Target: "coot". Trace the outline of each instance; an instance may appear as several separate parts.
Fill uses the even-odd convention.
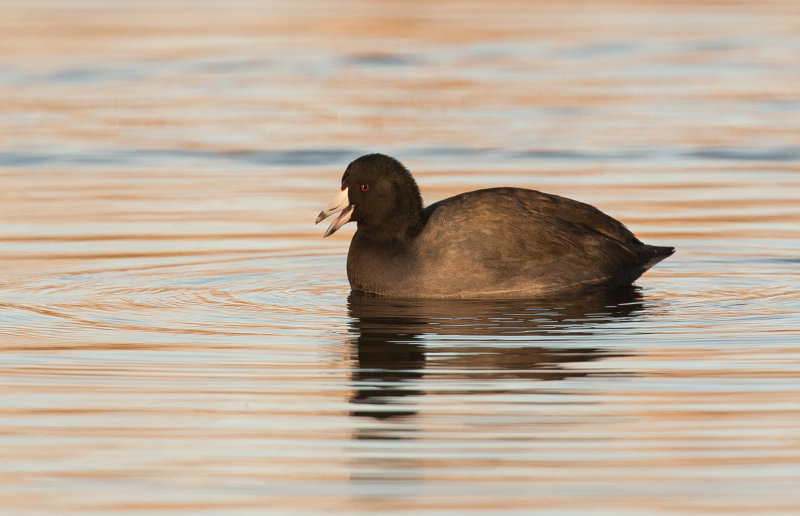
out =
[[[648,269],[674,252],[674,247],[646,245],[636,238],[623,224],[589,205],[574,200],[529,189],[504,187],[484,189],[461,194],[424,207],[418,186],[409,172],[397,159],[381,154],[369,154],[350,162],[342,177],[340,194],[318,216],[317,223],[339,212],[323,236],[329,236],[349,221],[357,221],[357,228],[350,245],[347,261],[347,275],[353,291],[401,298],[532,298],[617,288],[629,285]]]

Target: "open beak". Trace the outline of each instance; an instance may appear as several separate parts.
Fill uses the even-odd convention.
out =
[[[335,232],[349,221],[355,207],[355,205],[350,205],[348,194],[348,187],[344,187],[340,192],[325,209],[322,210],[318,216],[315,223],[316,224],[336,213],[341,212],[339,215],[328,228],[324,234],[323,238],[327,237]]]

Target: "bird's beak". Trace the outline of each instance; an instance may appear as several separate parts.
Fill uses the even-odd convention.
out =
[[[349,221],[352,215],[355,205],[350,205],[348,194],[348,187],[344,187],[336,197],[331,202],[326,208],[321,211],[316,220],[315,224],[321,222],[335,213],[340,212],[340,214],[327,229],[323,236],[323,238],[332,234]]]

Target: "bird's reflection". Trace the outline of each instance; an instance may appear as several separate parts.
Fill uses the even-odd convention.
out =
[[[643,309],[642,294],[635,286],[621,290],[568,299],[547,300],[395,300],[353,293],[348,300],[352,341],[352,415],[384,419],[416,414],[414,398],[424,394],[423,382],[442,377],[452,380],[479,380],[511,378],[533,380],[556,380],[589,375],[586,371],[566,364],[598,360],[612,354],[606,349],[575,344],[581,340],[600,331],[608,324],[637,316]]]

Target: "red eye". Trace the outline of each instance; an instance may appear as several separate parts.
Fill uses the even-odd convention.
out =
[[[362,184],[360,187],[361,191],[365,192],[369,190],[370,189],[370,185],[368,184]]]

